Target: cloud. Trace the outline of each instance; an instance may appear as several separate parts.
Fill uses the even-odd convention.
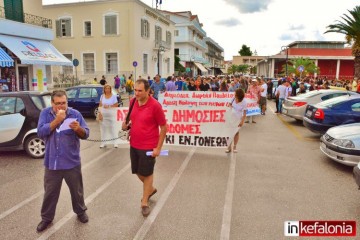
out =
[[[298,25],[291,25],[289,28],[289,30],[304,30],[305,28],[306,27],[302,24]]]
[[[229,18],[231,19],[227,19],[216,21],[215,24],[220,25],[222,25],[228,27],[233,27],[239,25],[241,25],[241,23],[238,19],[234,18]]]
[[[244,13],[250,13],[261,12],[265,10],[267,10],[268,6],[273,0],[223,0],[230,5],[235,6],[239,12]]]

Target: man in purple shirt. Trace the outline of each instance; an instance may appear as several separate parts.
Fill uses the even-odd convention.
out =
[[[176,91],[176,86],[174,82],[172,77],[170,76],[165,80],[167,81],[166,84],[166,91]]]
[[[86,139],[89,135],[89,129],[82,115],[76,110],[67,107],[67,99],[66,92],[62,90],[53,91],[51,98],[52,107],[46,108],[41,111],[37,129],[37,135],[45,141],[45,151],[44,164],[45,168],[44,185],[45,192],[41,212],[42,221],[38,224],[37,229],[38,232],[45,230],[54,218],[56,207],[60,193],[62,182],[64,178],[70,190],[73,210],[77,215],[80,222],[84,223],[88,222],[88,217],[86,213],[87,207],[85,206],[81,168],[80,153],[80,139]],[[67,118],[71,121],[66,128],[62,125]]]

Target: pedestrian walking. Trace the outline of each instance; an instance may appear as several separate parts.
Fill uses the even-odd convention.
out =
[[[38,232],[45,230],[53,220],[55,215],[56,207],[60,193],[63,178],[70,190],[73,211],[77,214],[78,220],[83,223],[88,222],[88,217],[86,213],[87,207],[85,207],[82,175],[81,170],[80,147],[80,139],[86,139],[89,135],[89,129],[83,117],[78,111],[67,106],[67,99],[66,92],[62,90],[57,90],[52,93],[51,98],[51,107],[46,108],[41,111],[37,129],[38,136],[45,141],[45,151],[44,164],[45,168],[44,185],[45,192],[41,210],[41,216],[42,220],[37,227]],[[68,128],[63,128],[62,124],[68,124]],[[66,121],[68,118],[71,122],[69,123]]]
[[[150,85],[152,92],[153,90],[153,96],[157,101],[158,99],[159,92],[160,93],[164,92],[166,91],[166,87],[164,83],[160,81],[160,77],[161,76],[157,75],[154,77],[154,81],[151,86]]]
[[[97,113],[99,114],[98,119],[100,123],[100,126],[101,140],[105,140],[113,139],[117,138],[117,133],[115,130],[116,120],[113,116],[111,108],[115,108],[118,107],[118,103],[117,96],[112,93],[112,88],[110,85],[106,84],[103,88],[103,94],[101,95],[100,100],[99,107],[102,109]],[[107,143],[112,143],[114,144],[114,148],[118,148],[118,145],[115,140],[110,141],[107,141]],[[106,146],[105,142],[101,142],[100,147],[100,148],[104,148]]]
[[[135,96],[130,103],[133,107],[129,118],[131,124],[130,147],[130,153],[132,173],[137,175],[137,176],[143,184],[143,192],[141,202],[141,211],[143,216],[146,217],[150,214],[149,200],[158,190],[153,186],[155,159],[160,153],[166,135],[167,129],[166,120],[164,112],[160,104],[157,100],[150,96],[150,87],[148,81],[144,79],[136,80],[135,87]],[[125,120],[122,125],[123,130],[128,129]],[[150,157],[145,153],[151,152]]]
[[[236,133],[232,142],[233,146],[232,147],[233,152],[237,154],[237,145],[239,138],[239,131],[240,129],[243,125],[246,118],[247,104],[245,99],[245,95],[244,91],[240,88],[239,88],[235,91],[235,95],[234,98],[230,104],[230,106],[232,109],[232,113],[235,118],[235,121],[238,121],[239,123],[237,126],[239,129]],[[227,150],[224,152],[228,153],[231,152],[231,142],[228,146]]]

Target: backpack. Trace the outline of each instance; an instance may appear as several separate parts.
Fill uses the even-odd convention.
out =
[[[127,81],[125,86],[126,92],[132,92],[133,90],[132,85],[130,81]]]

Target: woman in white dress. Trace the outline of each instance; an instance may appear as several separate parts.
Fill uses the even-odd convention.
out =
[[[103,93],[100,99],[99,108],[100,131],[101,135],[101,140],[114,139],[117,137],[117,133],[114,128],[115,124],[116,124],[116,120],[111,113],[111,111],[115,111],[114,110],[110,108],[114,108],[118,107],[118,103],[117,96],[112,93],[112,88],[109,84],[105,84],[103,89]],[[100,148],[104,148],[106,143],[110,143],[114,144],[114,147],[117,148],[116,140],[111,141],[101,142],[100,147]]]
[[[239,88],[235,90],[235,93],[234,98],[230,104],[230,106],[232,109],[232,114],[234,121],[238,121],[239,122],[237,126],[239,129],[236,133],[232,142],[234,147],[231,149],[232,144],[230,143],[226,151],[224,152],[229,153],[233,149],[233,153],[237,153],[237,149],[236,148],[239,138],[239,131],[240,129],[243,125],[246,117],[247,105],[245,98],[245,94],[243,90]]]

